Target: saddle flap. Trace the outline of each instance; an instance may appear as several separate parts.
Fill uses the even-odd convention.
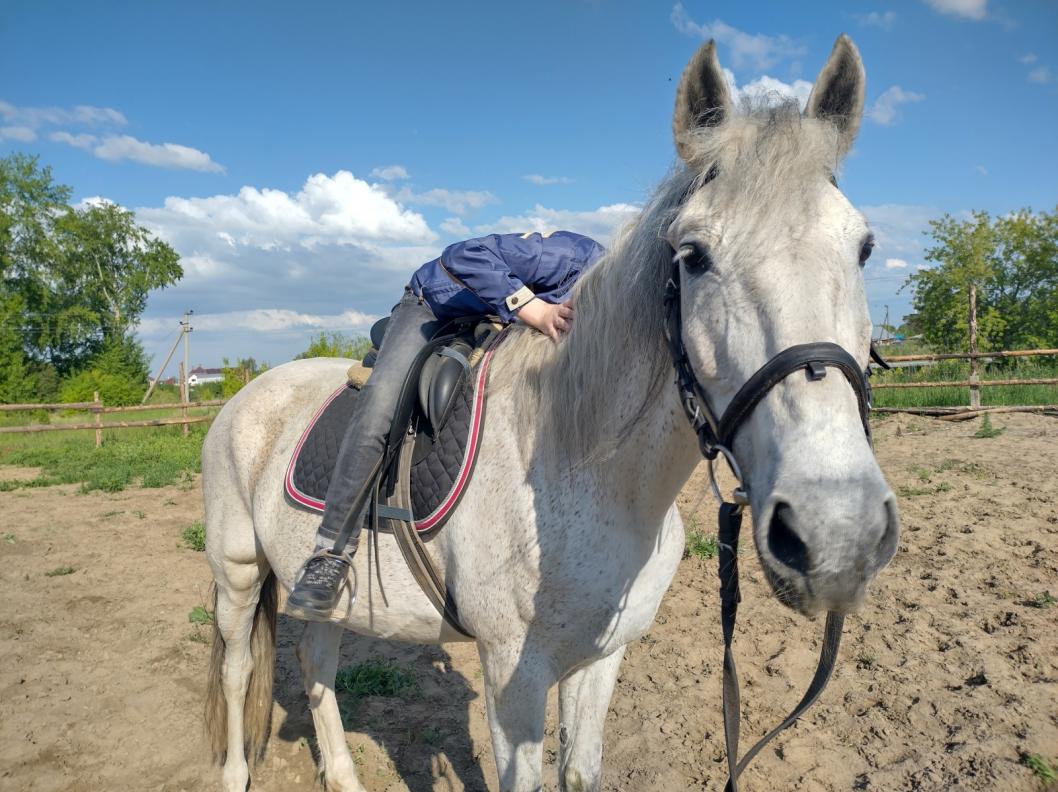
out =
[[[418,384],[419,407],[428,424],[427,431],[432,437],[436,437],[447,421],[455,405],[456,397],[461,394],[469,376],[470,364],[466,361],[472,350],[471,345],[462,340],[457,340],[433,354],[424,366]]]

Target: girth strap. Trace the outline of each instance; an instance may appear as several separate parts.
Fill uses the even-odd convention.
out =
[[[729,779],[724,792],[738,792],[737,781],[742,772],[765,745],[794,722],[815,702],[832,675],[839,649],[844,616],[832,611],[827,614],[822,645],[818,665],[810,685],[800,702],[781,723],[762,738],[738,761],[738,751],[740,720],[740,700],[738,678],[732,646],[738,604],[741,599],[739,587],[737,557],[739,536],[742,520],[742,506],[724,502],[719,509],[718,541],[721,611],[721,619],[724,647],[723,676],[723,715]]]

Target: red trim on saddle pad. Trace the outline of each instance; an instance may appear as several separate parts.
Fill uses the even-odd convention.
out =
[[[494,344],[485,354],[478,371],[470,424],[466,447],[455,484],[436,509],[424,518],[415,520],[414,526],[417,532],[427,532],[442,522],[458,502],[471,476],[481,439],[485,394],[485,383],[491,358],[498,344]],[[294,483],[294,469],[301,450],[315,424],[327,408],[348,386],[344,385],[332,394],[315,413],[300,437],[288,465],[284,479],[285,492],[293,501],[312,510],[323,513],[325,506],[324,501],[301,492]]]

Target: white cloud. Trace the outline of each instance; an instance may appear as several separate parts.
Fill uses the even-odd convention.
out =
[[[38,129],[43,126],[124,126],[128,122],[123,114],[111,108],[102,108],[85,105],[81,105],[70,108],[48,107],[19,107],[5,101],[0,101],[0,118],[9,123],[28,127],[32,129]]]
[[[364,330],[374,316],[389,312],[415,268],[438,254],[437,236],[421,215],[388,195],[382,186],[341,171],[310,176],[298,190],[287,191],[248,185],[235,193],[200,197],[169,197],[163,205],[135,208],[138,220],[177,249],[186,275],[176,286],[152,294],[141,332],[158,334],[147,346],[159,363],[168,347],[163,337],[176,330],[172,319],[188,308],[196,310],[195,335],[191,338],[195,359],[212,365],[225,356],[247,356],[279,362],[306,348],[309,333],[322,329]]]
[[[908,264],[905,260],[897,258],[889,258],[885,260],[885,267],[887,270],[900,269],[904,269],[908,267]]]
[[[1026,65],[1030,65],[1036,62],[1038,58],[1036,54],[1030,52],[1020,57],[1019,60],[1022,64]]]
[[[747,33],[731,26],[718,19],[710,23],[696,23],[689,17],[681,2],[673,7],[670,17],[672,23],[677,30],[684,34],[704,40],[712,38],[729,49],[733,66],[738,69],[747,68],[762,70],[770,68],[783,60],[803,56],[807,51],[806,47],[785,35],[772,36]]]
[[[939,217],[943,213],[934,207],[899,204],[884,204],[859,207],[870,223],[876,238],[878,252],[890,257],[906,260],[923,258],[923,247],[924,235],[929,229],[929,220]]]
[[[1041,84],[1046,84],[1053,81],[1054,77],[1047,66],[1040,66],[1028,72],[1028,80],[1031,82]]]
[[[453,217],[444,219],[440,224],[440,229],[449,235],[458,237],[467,238],[471,236],[471,230],[461,219]]]
[[[544,233],[557,230],[573,230],[591,237],[604,244],[608,243],[617,229],[640,212],[641,207],[632,204],[618,203],[593,210],[583,211],[552,209],[537,204],[532,210],[516,216],[504,216],[486,226],[479,226],[474,230],[478,233],[512,233],[534,231]]]
[[[376,186],[357,178],[347,171],[339,171],[333,175],[316,174],[308,178],[297,194],[267,188],[243,187],[238,194],[196,198],[169,197],[161,208],[136,209],[138,218],[178,245],[179,252],[190,253],[195,247],[216,246],[221,250],[244,247],[266,250],[283,250],[299,247],[310,248],[319,244],[358,245],[392,242],[408,244],[432,242],[436,237],[422,216],[406,209]]]
[[[973,166],[979,174],[983,176],[988,176],[989,172],[985,166],[980,164]]]
[[[981,21],[986,17],[988,0],[926,0],[926,3],[940,13]]]
[[[377,167],[372,170],[369,175],[373,178],[377,178],[386,181],[390,181],[405,180],[409,178],[409,173],[403,166],[399,165],[389,165],[391,166]]]
[[[351,309],[338,314],[308,314],[289,309],[262,308],[218,313],[195,313],[192,323],[196,332],[223,332],[235,329],[245,329],[266,333],[296,328],[319,330],[367,329],[378,317]],[[146,336],[171,334],[181,317],[175,316],[157,317],[142,320],[138,328],[139,332]]]
[[[224,167],[212,160],[208,154],[192,147],[171,143],[154,144],[142,141],[130,136],[106,136],[92,151],[96,157],[109,161],[129,160],[149,165],[174,169],[186,169],[204,172],[224,172]]]
[[[870,27],[876,27],[887,31],[891,29],[896,19],[896,13],[890,10],[882,13],[875,11],[865,14],[854,14],[855,19],[863,26]]]
[[[570,178],[563,176],[549,177],[538,174],[527,174],[522,177],[524,181],[540,186],[544,186],[558,184],[568,184],[572,181]]]
[[[895,85],[885,90],[876,100],[867,112],[867,116],[877,123],[887,126],[894,124],[898,117],[898,109],[901,104],[922,102],[927,97],[923,94],[905,90]]]
[[[50,140],[86,150],[91,150],[98,142],[98,137],[94,135],[85,133],[79,134],[74,134],[64,131],[53,132],[49,136]]]
[[[44,127],[66,127],[49,133],[48,138],[52,141],[89,151],[99,158],[110,161],[130,160],[154,166],[210,172],[224,172],[224,167],[212,160],[210,155],[198,149],[174,143],[153,144],[127,135],[75,133],[69,129],[80,127],[112,129],[128,124],[124,115],[117,110],[84,105],[71,108],[47,107],[21,107],[0,100],[0,118],[12,126],[0,128],[0,136],[30,142],[36,138],[36,131]]]
[[[813,86],[811,82],[799,79],[790,84],[766,75],[762,76],[740,87],[737,84],[734,74],[729,69],[723,68],[724,74],[731,92],[732,101],[737,104],[744,102],[759,103],[773,103],[790,98],[796,99],[803,111]]]
[[[489,191],[461,191],[438,188],[432,189],[422,192],[417,192],[409,187],[404,187],[393,195],[395,199],[409,204],[441,207],[454,214],[461,215],[472,209],[478,209],[490,204],[499,203],[499,199]]]
[[[24,126],[6,126],[0,128],[0,140],[7,139],[16,140],[22,142],[33,142],[37,136],[35,131],[31,128]]]

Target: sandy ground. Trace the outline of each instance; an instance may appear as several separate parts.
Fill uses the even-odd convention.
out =
[[[895,560],[880,576],[862,613],[847,620],[840,667],[819,705],[759,758],[745,778],[746,790],[1036,790],[1042,787],[1018,758],[1026,750],[1058,760],[1058,607],[1032,608],[1027,601],[1048,589],[1058,597],[1058,420],[1014,415],[995,420],[1005,433],[989,440],[972,437],[978,423],[952,424],[900,416],[880,423],[877,433],[879,457],[901,501],[905,535]],[[180,531],[202,515],[199,486],[80,495],[73,486],[0,492],[0,790],[214,790],[220,774],[207,763],[200,722],[209,633],[189,623],[188,612],[206,601],[210,575],[202,555],[180,547]],[[714,562],[685,559],[651,632],[628,651],[606,724],[605,790],[720,789],[723,783],[719,675],[721,658]],[[383,656],[416,669],[422,693],[412,700],[374,699],[348,704],[347,738],[369,790],[479,790],[496,788],[476,653],[472,646],[422,647],[348,636],[343,644],[342,665]],[[753,553],[743,553],[743,603],[736,642],[743,685],[744,744],[769,728],[797,701],[813,668],[822,624],[798,618],[770,598]],[[254,778],[254,790],[315,789],[312,731],[293,652],[301,624],[281,616],[272,743]],[[699,472],[684,491],[683,513],[712,533],[714,513]],[[554,713],[550,714],[546,755],[548,789],[555,786]],[[0,468],[1,479],[31,478],[37,471]],[[74,572],[47,576],[64,565]]]

